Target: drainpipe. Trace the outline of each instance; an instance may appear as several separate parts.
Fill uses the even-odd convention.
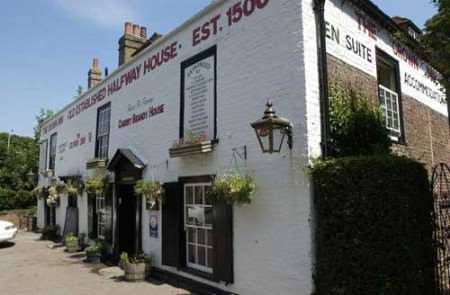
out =
[[[325,0],[314,0],[314,9],[316,16],[316,23],[318,55],[319,75],[320,98],[321,114],[321,126],[322,142],[321,140],[322,155],[325,159],[328,155],[328,147],[330,130],[329,107],[329,98],[328,75],[327,55],[326,44],[326,35],[325,12]]]

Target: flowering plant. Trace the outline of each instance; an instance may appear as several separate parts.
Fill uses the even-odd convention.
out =
[[[68,180],[68,181],[65,185],[65,191],[69,196],[74,197],[81,196],[83,191],[83,185],[82,183],[78,181]]]
[[[86,191],[90,194],[101,194],[105,192],[107,185],[107,179],[106,177],[96,176],[97,177],[92,177],[87,180],[86,183]]]
[[[203,133],[196,135],[189,129],[190,130],[186,130],[186,133],[184,138],[181,138],[176,141],[173,145],[173,147],[178,147],[188,145],[200,144],[201,143],[208,140],[208,139],[207,135]]]
[[[216,177],[213,181],[211,189],[208,196],[217,201],[222,200],[229,204],[235,204],[240,205],[247,204],[251,203],[254,193],[255,189],[255,185],[253,177],[248,176],[243,176],[235,174],[227,174],[229,175],[220,176]]]
[[[149,181],[139,180],[134,187],[134,191],[136,195],[139,195],[145,197],[147,203],[155,202],[157,201],[162,202],[163,200],[165,191],[160,182],[156,181]]]
[[[45,197],[44,190],[44,188],[42,187],[35,187],[31,192],[31,193],[33,196],[39,198],[37,199],[41,199]]]
[[[46,201],[48,206],[52,207],[56,205],[60,197],[56,186],[53,185],[49,187],[48,192],[49,193],[48,197]]]

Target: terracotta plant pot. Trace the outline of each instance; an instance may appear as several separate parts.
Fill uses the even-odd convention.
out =
[[[122,264],[122,267],[125,273],[125,279],[128,281],[140,281],[145,280],[145,279],[149,274],[150,276],[150,264],[143,262],[139,262],[141,263],[126,263]]]

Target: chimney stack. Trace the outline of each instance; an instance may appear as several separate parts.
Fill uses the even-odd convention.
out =
[[[119,66],[129,61],[137,50],[142,47],[147,40],[147,29],[138,25],[130,23],[131,22],[126,22],[124,26],[124,32],[123,36],[119,40]]]
[[[91,67],[89,71],[88,72],[88,89],[92,88],[93,87],[99,83],[102,79],[102,73],[99,67],[99,61],[97,58],[93,58]]]

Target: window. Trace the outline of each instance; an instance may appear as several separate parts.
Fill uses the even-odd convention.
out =
[[[221,201],[215,201],[213,205],[207,196],[213,178],[209,175],[180,178],[178,182],[164,183],[165,198],[162,204],[162,265],[174,267],[208,280],[230,283],[234,283],[233,244],[233,206]]]
[[[184,223],[186,236],[186,262],[187,266],[205,272],[212,273],[213,271],[214,252],[213,243],[213,206],[206,196],[206,193],[211,184],[209,183],[198,183],[194,184],[184,184],[184,197],[185,219]]]
[[[41,142],[40,147],[40,155],[39,160],[40,158],[39,167],[40,171],[45,171],[47,168],[47,162],[48,144],[48,140],[45,140]]]
[[[50,145],[49,162],[49,166],[48,164],[49,170],[55,170],[56,153],[57,147],[57,133],[54,133],[50,138]]]
[[[110,125],[110,103],[98,109],[97,122],[97,128],[96,147],[95,156],[98,158],[107,158],[108,156],[109,139]]]
[[[96,204],[97,224],[97,237],[101,239],[105,239],[105,225],[106,221],[105,216],[105,195],[103,194],[96,194]]]
[[[400,95],[398,69],[398,62],[393,59],[383,52],[379,50],[377,52],[377,70],[379,89],[379,98],[382,112],[384,116],[386,124],[386,127],[389,131],[392,139],[398,141],[403,136],[401,119],[402,120]]]

